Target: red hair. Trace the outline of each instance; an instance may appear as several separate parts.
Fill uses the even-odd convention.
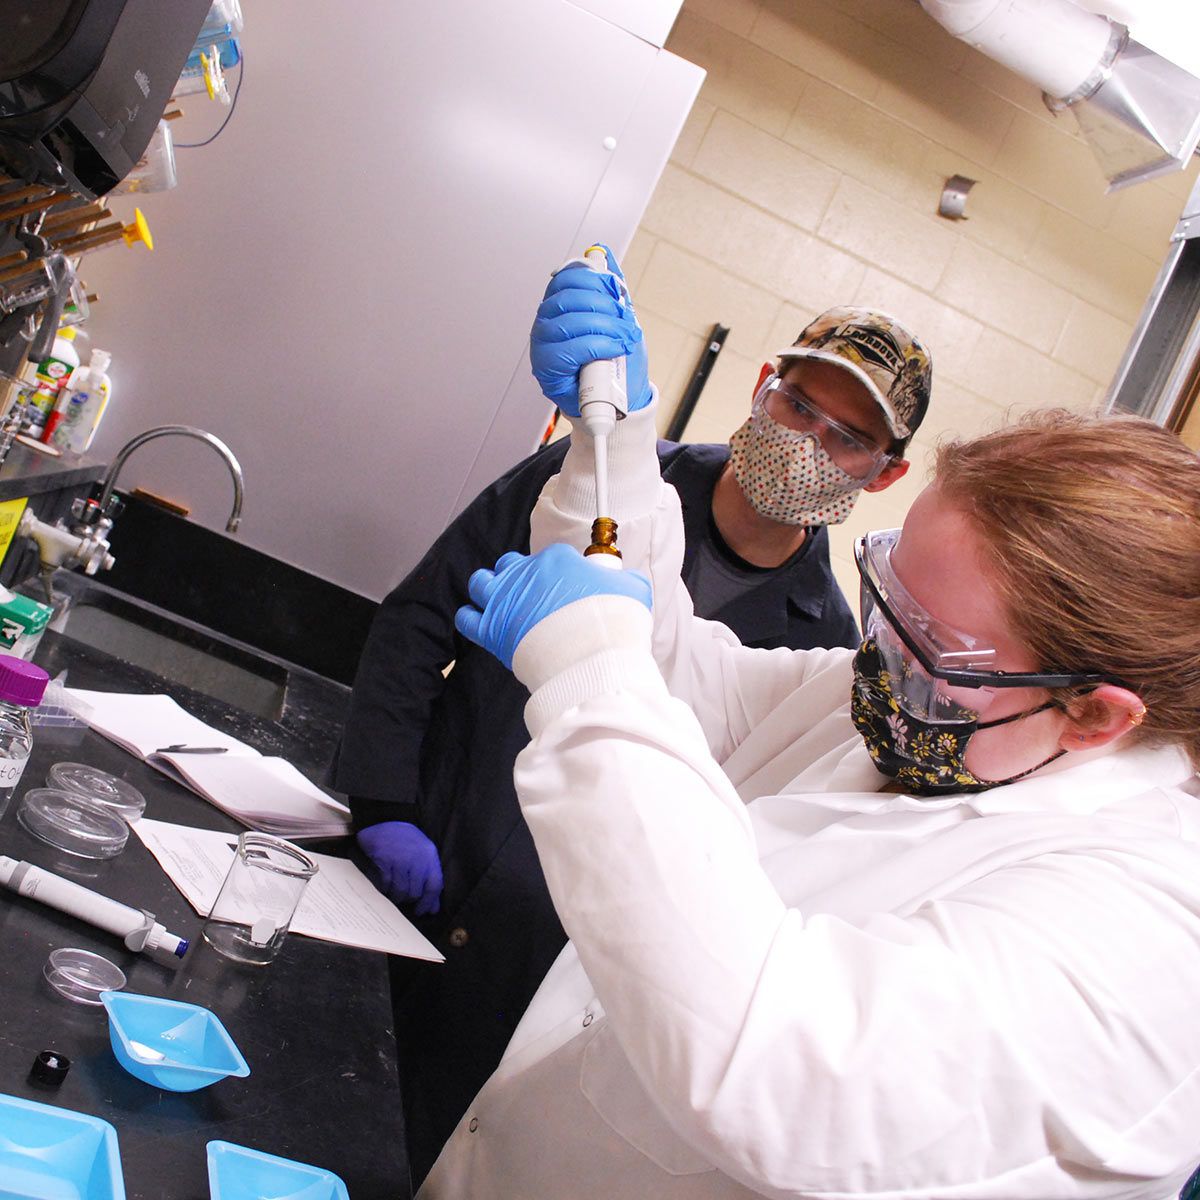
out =
[[[1059,409],[1030,413],[1014,425],[967,442],[948,442],[936,450],[935,482],[940,491],[975,522],[995,568],[1012,626],[1046,670],[1103,672],[1120,678],[1143,699],[1148,711],[1137,736],[1148,741],[1181,741],[1196,764],[1200,762],[1200,459],[1177,436],[1150,421],[1130,416],[1090,417]]]

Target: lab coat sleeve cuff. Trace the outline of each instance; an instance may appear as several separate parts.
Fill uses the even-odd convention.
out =
[[[532,692],[524,713],[531,736],[537,736],[551,720],[590,697],[626,687],[638,687],[666,696],[666,686],[650,654],[652,624],[650,611],[641,602],[624,596],[600,595],[577,600],[540,621],[519,644],[513,656],[513,673]]]
[[[608,440],[608,464],[610,516],[619,523],[641,515],[653,507],[657,501],[661,485],[660,466],[656,451],[657,437],[655,420],[658,390],[652,387],[653,397],[650,404],[618,421]],[[597,515],[593,440],[582,427],[582,422],[573,422],[571,445],[560,473],[553,482],[555,504],[565,515],[590,519]]]

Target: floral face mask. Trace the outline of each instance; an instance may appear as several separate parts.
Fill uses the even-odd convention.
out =
[[[1023,778],[1064,754],[1061,749],[1033,767],[1005,779],[989,781],[978,779],[964,764],[969,741],[977,731],[1009,723],[1054,706],[1051,700],[1031,709],[987,722],[980,722],[978,713],[947,701],[937,719],[916,716],[905,709],[875,640],[867,637],[856,654],[850,715],[876,767],[884,774],[897,779],[918,795],[931,795],[982,791]]]

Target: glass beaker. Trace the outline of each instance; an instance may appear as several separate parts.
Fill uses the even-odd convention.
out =
[[[277,956],[306,885],[319,868],[313,859],[290,842],[264,833],[244,832],[239,837],[235,856],[203,929],[203,937],[219,953],[241,962],[258,965],[269,963]]]

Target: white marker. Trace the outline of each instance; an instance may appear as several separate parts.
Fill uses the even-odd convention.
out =
[[[129,951],[160,952],[182,958],[188,949],[189,941],[169,933],[149,912],[130,907],[32,864],[0,855],[0,885],[78,918],[88,923],[121,937]]]

